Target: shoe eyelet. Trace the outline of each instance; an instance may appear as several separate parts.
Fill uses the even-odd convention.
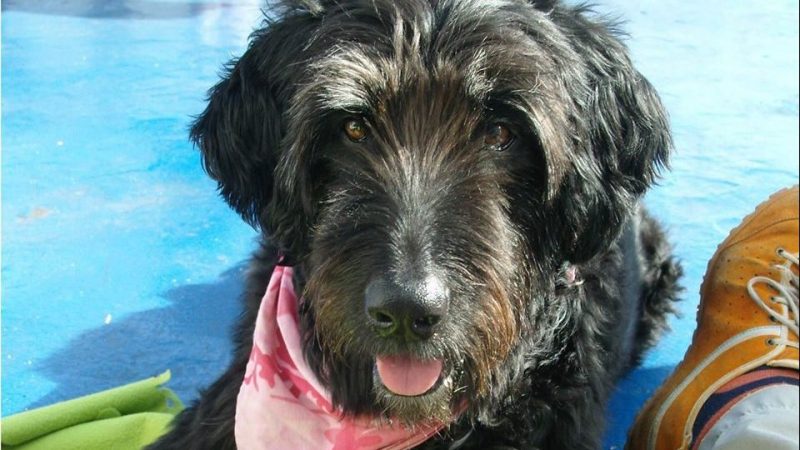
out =
[[[767,345],[774,346],[776,345],[775,340],[772,338],[768,338],[766,341]]]
[[[785,252],[785,249],[781,247],[779,247],[776,249],[776,253],[780,256],[783,257]]]
[[[778,322],[776,318],[770,314],[769,319],[771,322],[776,323]]]

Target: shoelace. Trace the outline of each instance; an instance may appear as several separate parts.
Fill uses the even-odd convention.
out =
[[[798,285],[798,276],[792,269],[793,265],[796,271],[799,265],[798,255],[790,253],[779,247],[777,254],[788,261],[783,264],[779,264],[772,266],[781,272],[781,280],[777,281],[765,276],[757,276],[749,280],[747,287],[748,292],[753,301],[775,321],[787,327],[797,337],[800,321],[798,293],[800,289]],[[765,284],[778,293],[770,298],[771,302],[783,306],[782,311],[778,311],[769,306],[758,294],[755,290],[755,285],[759,283]],[[773,338],[770,343],[776,345],[786,345],[791,347],[798,348],[798,343],[787,339],[777,339]]]

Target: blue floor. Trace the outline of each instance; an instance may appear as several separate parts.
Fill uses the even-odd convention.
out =
[[[215,186],[201,171],[199,159],[186,137],[191,116],[202,111],[204,92],[215,82],[221,64],[244,50],[247,35],[259,20],[260,3],[232,0],[222,3],[132,0],[4,0],[2,4],[2,410],[3,416],[146,377],[170,367],[173,373],[172,387],[187,401],[228,363],[228,332],[236,313],[243,265],[256,235],[215,196]],[[611,405],[607,448],[620,448],[635,411],[677,363],[690,340],[700,281],[708,258],[730,228],[773,190],[798,182],[798,1],[774,0],[768,2],[615,0],[604,2],[597,10],[626,18],[630,49],[640,70],[655,84],[671,114],[677,149],[672,170],[646,198],[649,208],[666,224],[687,272],[681,318],[673,319],[672,332],[622,384]]]

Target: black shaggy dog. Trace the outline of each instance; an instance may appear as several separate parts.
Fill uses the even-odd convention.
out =
[[[295,267],[295,288],[303,297],[300,314],[307,361],[345,415],[388,415],[410,423],[429,417],[447,417],[453,409],[467,405],[458,420],[420,448],[486,448],[596,449],[601,445],[606,402],[618,377],[635,364],[660,335],[677,293],[680,270],[659,227],[638,203],[666,162],[671,146],[667,117],[652,86],[633,66],[614,26],[582,7],[567,6],[551,0],[299,0],[282,4],[278,13],[253,35],[247,53],[231,64],[223,80],[212,89],[208,106],[193,126],[192,137],[202,151],[204,165],[231,206],[262,232],[262,246],[253,256],[232,366],[176,419],[173,430],[152,447],[158,449],[232,449],[237,395],[251,348],[256,311],[279,254]],[[422,395],[402,396],[387,389],[375,373],[376,359],[385,354],[442,362],[444,368],[436,385]]]

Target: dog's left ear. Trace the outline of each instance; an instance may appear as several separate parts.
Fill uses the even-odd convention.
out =
[[[574,35],[584,37],[576,46],[586,64],[585,85],[587,96],[576,108],[577,122],[582,137],[569,158],[572,169],[566,171],[553,201],[551,212],[560,217],[551,226],[560,228],[549,231],[562,238],[559,252],[562,257],[576,263],[590,259],[616,239],[639,199],[656,179],[661,169],[667,164],[672,145],[667,114],[652,85],[633,67],[624,45],[607,28],[587,20],[579,23]],[[586,34],[586,27],[594,29]]]
[[[611,77],[603,78],[595,85],[588,112],[592,146],[596,153],[620,187],[625,189],[628,193],[638,197],[650,187],[660,171],[667,163],[672,144],[667,114],[655,90],[645,77],[628,65]]]

